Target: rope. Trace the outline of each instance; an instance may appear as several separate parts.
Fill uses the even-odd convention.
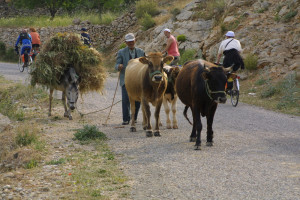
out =
[[[211,94],[218,93],[222,93],[226,94],[225,91],[211,91],[209,87],[208,82],[209,81],[205,80],[205,84],[206,92],[208,96],[212,101],[213,99],[211,96]]]
[[[120,78],[120,72],[118,78],[118,79],[114,95],[112,103],[112,105],[102,109],[95,111],[87,113],[81,113],[78,111],[81,117],[83,117],[85,115],[96,113],[107,109],[110,108],[111,108],[107,117],[105,124],[106,124],[111,112],[112,107],[118,103],[122,101],[122,100],[117,101],[119,102],[114,103],[114,101],[118,85]]]
[[[115,91],[112,103],[112,105],[111,105],[109,113],[105,122],[106,125],[107,123],[107,122],[109,118],[112,108],[114,104],[113,105],[115,97],[118,85],[120,78],[120,73],[119,71],[118,79]]]

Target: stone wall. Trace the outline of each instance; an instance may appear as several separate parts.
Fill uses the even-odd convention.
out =
[[[42,44],[49,38],[53,35],[59,32],[70,32],[81,33],[80,29],[83,27],[87,28],[92,40],[94,47],[98,47],[105,48],[112,44],[116,41],[120,39],[128,32],[130,32],[130,27],[134,26],[137,22],[134,11],[132,11],[127,13],[113,21],[110,25],[93,25],[86,21],[80,22],[80,20],[74,20],[75,25],[71,25],[67,27],[58,27],[54,28],[50,27],[37,28],[37,31],[40,35]],[[6,28],[0,27],[0,41],[4,42],[7,47],[14,47],[17,38],[22,28]]]

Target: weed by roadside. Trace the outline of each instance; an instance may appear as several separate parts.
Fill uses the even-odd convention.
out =
[[[33,107],[33,103],[42,102],[46,101],[48,97],[48,95],[46,92],[45,88],[37,87],[26,86],[21,84],[10,83],[9,81],[5,81],[3,77],[0,77],[0,81],[2,82],[0,92],[0,113],[1,113],[6,116],[13,120],[22,121],[26,119],[26,113],[24,109],[24,107],[20,106],[21,104],[26,103],[31,104]]]
[[[82,128],[84,129],[78,129],[74,135],[76,139],[82,142],[88,142],[92,140],[103,140],[101,141],[107,140],[107,138],[105,134],[99,131],[97,127],[93,125],[94,126],[86,125]]]
[[[241,96],[240,94],[241,101],[247,103],[266,108],[271,110],[299,116],[300,112],[300,90],[299,83],[296,78],[296,73],[291,73],[287,75],[282,81],[277,81],[272,79],[268,73],[263,73],[262,70],[257,70],[251,75],[252,77],[246,80],[241,80]],[[260,78],[256,78],[257,75]]]
[[[246,69],[252,71],[252,70],[256,70],[257,68],[258,61],[258,57],[256,55],[252,54],[247,54],[244,60],[245,68]]]

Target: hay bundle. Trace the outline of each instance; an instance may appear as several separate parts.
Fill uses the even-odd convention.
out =
[[[106,77],[106,73],[104,68],[102,65],[102,59],[100,53],[96,50],[88,47],[84,45],[80,39],[79,35],[72,33],[57,33],[56,35],[47,40],[36,60],[33,67],[34,70],[30,73],[31,77],[31,85],[40,84],[50,87],[56,87],[59,83],[59,81],[64,72],[68,67],[73,66],[76,72],[81,78],[80,86],[79,89],[82,94],[91,91],[97,91],[101,92],[103,88]]]

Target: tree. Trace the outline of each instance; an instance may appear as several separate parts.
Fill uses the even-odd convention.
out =
[[[13,0],[10,2],[18,8],[30,8],[28,9],[42,8],[46,7],[49,11],[51,16],[51,20],[53,20],[55,16],[55,15],[60,8],[67,9],[65,10],[69,11],[77,7],[83,0]]]

